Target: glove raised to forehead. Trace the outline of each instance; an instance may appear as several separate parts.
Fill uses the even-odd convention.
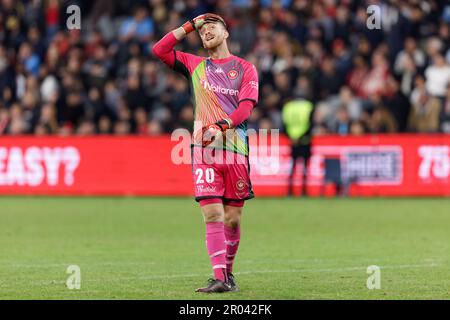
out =
[[[212,13],[207,13],[204,15],[204,19],[205,23],[208,22],[221,22],[226,28],[227,26],[223,18],[220,16],[216,14]]]

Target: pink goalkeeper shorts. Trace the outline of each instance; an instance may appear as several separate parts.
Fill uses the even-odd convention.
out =
[[[192,168],[194,188],[196,201],[207,199],[220,198],[225,202],[229,202],[247,200],[253,198],[254,196],[250,180],[248,158],[243,155],[235,153],[230,151],[194,146],[192,150]]]

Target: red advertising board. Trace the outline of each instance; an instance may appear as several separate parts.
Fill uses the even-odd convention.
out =
[[[193,182],[190,163],[175,164],[173,160],[174,152],[187,160],[189,156],[180,146],[180,141],[171,141],[170,136],[150,137],[95,137],[0,137],[0,194],[94,195],[137,195],[180,196],[193,194]],[[358,137],[343,137],[331,136],[315,138],[309,170],[308,189],[310,195],[329,194],[334,192],[331,184],[322,189],[324,173],[324,158],[340,158],[343,175],[357,177],[350,187],[350,195],[359,196],[450,196],[450,135],[376,135]],[[286,194],[288,178],[291,164],[289,142],[283,135],[278,142],[279,154],[260,154],[261,144],[251,146],[251,176],[256,196],[282,196]],[[302,169],[299,164],[294,180],[295,185],[298,190],[301,184],[300,173]]]
[[[359,137],[353,136],[343,137],[335,136],[318,137],[314,139],[312,155],[308,172],[308,195],[334,194],[334,186],[323,184],[325,172],[324,163],[327,158],[340,159],[343,175],[355,177],[355,181],[350,185],[349,194],[355,196],[450,196],[450,135],[372,135]],[[260,194],[281,195],[287,192],[286,182],[291,167],[290,154],[290,149],[286,138],[282,138],[280,145],[280,169],[277,175],[269,176],[253,175],[253,182],[258,188]],[[299,192],[301,181],[301,173],[303,169],[299,164],[294,177],[294,184]],[[254,171],[265,165],[251,167]]]

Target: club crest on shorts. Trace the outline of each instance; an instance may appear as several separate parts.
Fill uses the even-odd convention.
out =
[[[236,186],[237,190],[241,191],[245,189],[244,188],[246,187],[246,181],[245,183],[244,179],[240,178],[236,183]]]
[[[227,76],[228,74],[229,79],[233,80],[236,79],[239,74],[237,70],[233,69],[232,68],[229,72],[228,70]]]

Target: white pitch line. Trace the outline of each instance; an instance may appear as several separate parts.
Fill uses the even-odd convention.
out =
[[[360,270],[366,270],[367,266],[363,267],[351,267],[337,268],[315,269],[303,269],[281,270],[266,270],[246,271],[240,272],[240,274],[263,273],[287,273],[292,272],[297,273],[306,272],[313,273],[318,272],[316,273],[329,272],[340,272]],[[427,264],[405,265],[380,266],[380,269],[397,269],[420,268],[435,267],[439,264],[431,263],[433,264]]]
[[[28,268],[48,268],[59,267],[63,266],[64,268],[77,263],[64,263],[44,264],[46,263],[38,264],[27,264],[7,263],[0,263],[0,267]],[[157,263],[155,262],[104,262],[92,263],[81,263],[80,266],[88,264],[90,266],[141,266],[154,265]]]
[[[340,272],[362,270],[366,270],[367,266],[362,267],[352,267],[338,268],[316,269],[301,269],[279,270],[260,270],[244,271],[236,272],[235,275],[252,274],[259,273],[257,274],[274,273],[311,273],[334,272]],[[173,275],[165,275],[143,276],[137,278],[143,280],[152,279],[158,279],[181,278],[186,278],[204,276],[204,274],[178,274]],[[419,264],[403,265],[379,266],[381,270],[384,269],[398,269],[421,268],[431,268],[439,266],[435,262],[430,264]]]
[[[361,266],[357,267],[332,268],[320,269],[295,269],[273,270],[252,270],[236,272],[235,275],[256,274],[288,273],[314,273],[337,272],[342,272],[362,270],[366,270],[368,266]],[[192,278],[205,276],[205,273],[190,273],[188,274],[156,275],[129,277],[112,277],[108,279],[88,279],[84,278],[82,282],[104,282],[134,280],[138,279],[143,280],[173,279],[176,278]],[[381,270],[386,269],[402,269],[425,268],[433,268],[440,265],[436,263],[431,263],[427,264],[420,264],[398,265],[391,265],[379,266]],[[27,284],[39,285],[52,284],[62,284],[66,281],[56,280],[41,280],[32,282]],[[4,287],[5,282],[2,282],[0,287]]]

